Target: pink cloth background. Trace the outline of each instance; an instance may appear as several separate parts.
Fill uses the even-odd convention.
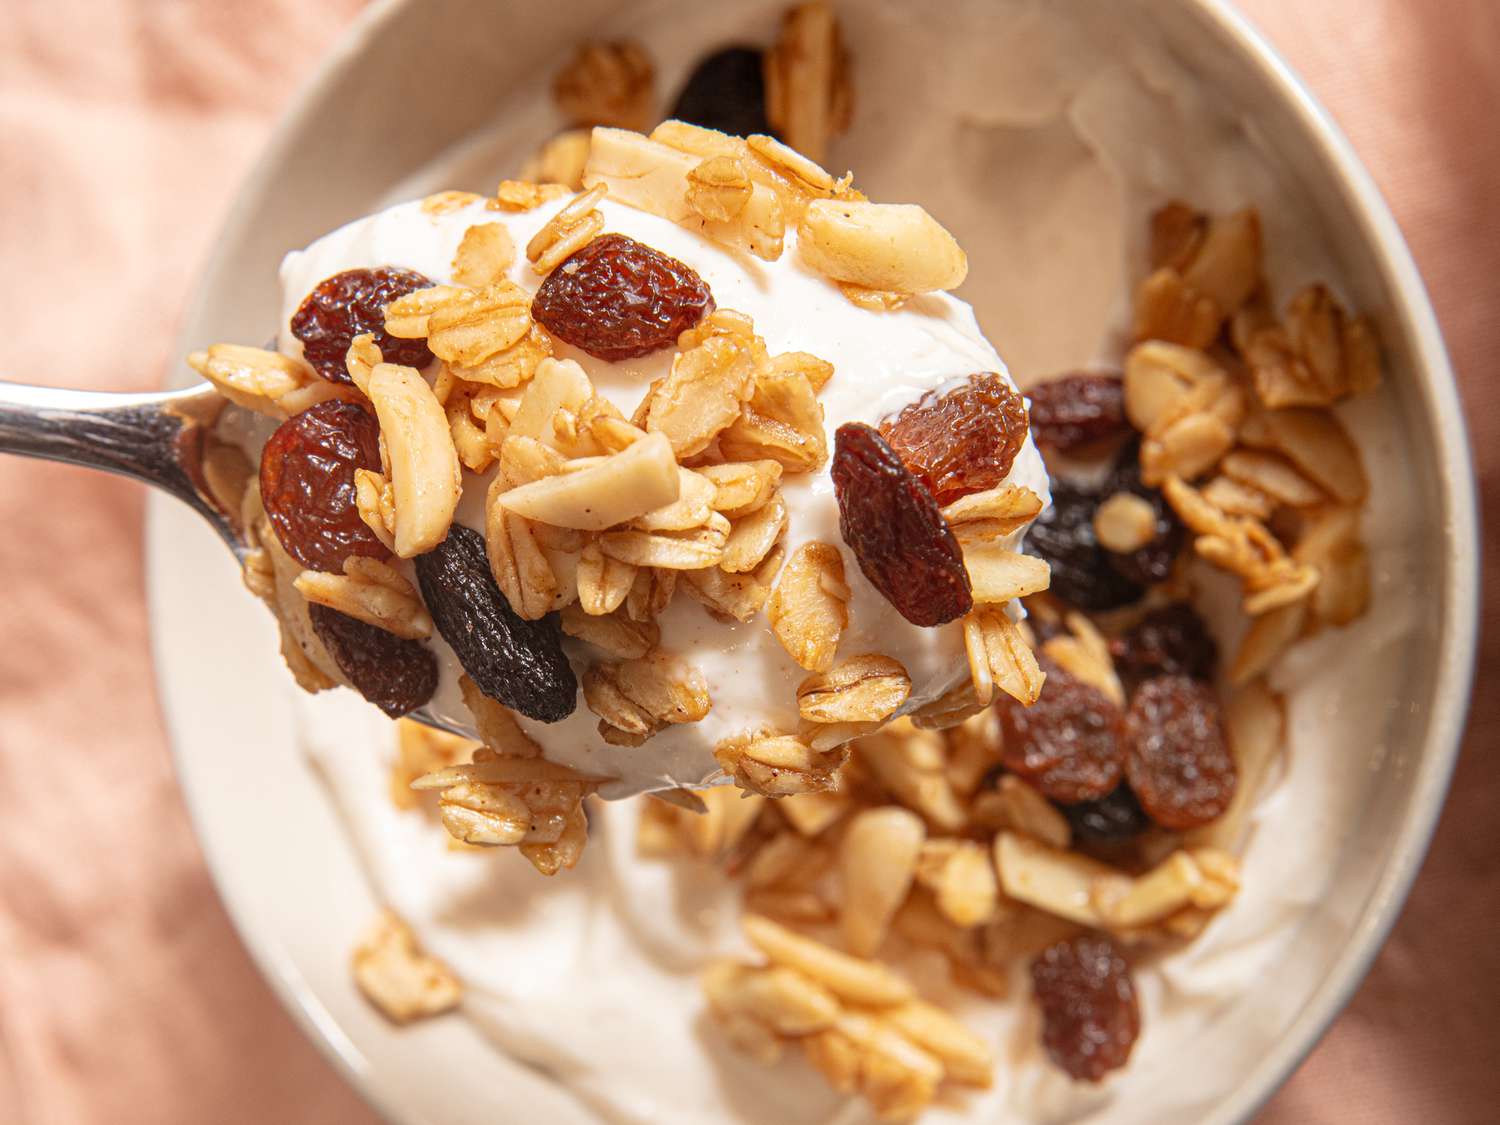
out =
[[[154,697],[142,590],[140,489],[118,480],[38,463],[0,460],[0,1007],[0,1121],[44,1125],[371,1121],[375,1118],[298,1032],[252,968],[217,900],[182,810]],[[229,201],[279,110],[360,6],[359,0],[216,2],[209,0],[0,0],[0,299],[5,377],[91,388],[144,389],[158,382],[184,294]],[[1500,389],[1491,382],[1500,345],[1500,159],[1500,5],[1493,0],[1244,0],[1243,4],[1340,119],[1393,204],[1430,286],[1463,384],[1491,528],[1500,528]],[[1500,760],[1500,694],[1482,685],[1455,785],[1429,860],[1394,936],[1353,1005],[1261,1118],[1269,1123],[1485,1122],[1500,1113],[1500,940]],[[1500,642],[1491,599],[1479,683],[1500,675]],[[1500,548],[1490,550],[1487,588],[1499,592]]]

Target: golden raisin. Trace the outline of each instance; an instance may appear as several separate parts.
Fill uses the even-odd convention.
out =
[[[911,471],[923,482],[940,506],[1000,484],[1007,475],[1028,434],[1028,419],[1024,401],[1003,376],[991,372],[972,375],[963,385],[948,391],[933,390],[879,426],[881,435]]]
[[[1135,691],[1123,724],[1121,740],[1125,752],[1125,773],[1144,810],[1160,826],[1178,832],[1216,820],[1228,806],[1237,785],[1237,768],[1225,740],[1216,703],[1207,687],[1185,676],[1169,675],[1149,679]]]
[[[334,382],[353,384],[345,365],[346,356],[355,336],[370,333],[386,362],[421,368],[432,362],[433,356],[424,339],[398,339],[385,332],[385,308],[394,300],[433,285],[432,281],[416,271],[392,266],[346,270],[322,281],[302,302],[290,320],[291,331],[304,344],[304,357],[322,377]]]
[[[262,450],[259,482],[264,508],[281,544],[296,561],[313,570],[341,574],[345,560],[353,555],[384,559],[390,553],[359,515],[354,477],[357,469],[380,470],[378,421],[372,411],[355,402],[328,399],[284,421],[273,433]]]
[[[1139,1003],[1128,963],[1109,938],[1096,934],[1083,934],[1048,946],[1031,963],[1033,992],[1043,1015],[1042,1042],[1050,1058],[1074,1079],[1098,1082],[1110,1071],[1126,1064],[1140,1029]]]
[[[689,266],[625,235],[612,233],[599,236],[570,256],[545,278],[533,299],[532,316],[553,335],[595,357],[614,362],[643,356],[675,344],[680,333],[695,326],[716,307],[707,283]]]
[[[1122,752],[1119,740],[1121,711],[1103,692],[1071,675],[1044,656],[1039,660],[1047,676],[1039,698],[1029,708],[1007,698],[999,705],[1003,735],[1003,766],[1029,781],[1051,799],[1066,804],[1102,798],[1116,788],[1122,776]]]

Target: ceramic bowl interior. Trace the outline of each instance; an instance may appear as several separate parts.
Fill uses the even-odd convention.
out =
[[[1254,121],[1268,148],[1310,199],[1326,228],[1351,297],[1379,321],[1424,519],[1418,565],[1430,610],[1411,646],[1405,692],[1367,802],[1347,833],[1328,895],[1310,909],[1273,983],[1243,997],[1225,1017],[1256,1036],[1204,1036],[1204,1052],[1223,1052],[1242,1077],[1232,1089],[1201,1090],[1196,1121],[1230,1121],[1245,1118],[1286,1076],[1349,997],[1392,923],[1426,846],[1450,773],[1466,705],[1475,629],[1477,541],[1470,467],[1451,375],[1425,294],[1393,221],[1347,145],[1277,57],[1217,0],[1140,1],[1141,14],[1216,81],[1222,98]],[[511,1116],[562,1122],[589,1120],[576,1102],[541,1077],[499,1056],[462,1021],[440,1021],[395,1033],[360,1002],[347,977],[347,950],[375,907],[350,844],[294,746],[290,714],[273,704],[285,692],[270,623],[260,607],[241,593],[232,561],[209,530],[169,500],[153,497],[149,515],[149,581],[162,697],[188,802],[221,893],[251,953],[293,1013],[369,1099],[394,1121],[494,1121],[498,1089]],[[376,206],[406,176],[490,121],[495,107],[520,87],[541,81],[586,29],[621,8],[609,0],[579,0],[546,8],[465,0],[375,4],[322,67],[246,185],[187,311],[178,353],[215,340],[260,340],[277,314],[276,268],[283,253]]]

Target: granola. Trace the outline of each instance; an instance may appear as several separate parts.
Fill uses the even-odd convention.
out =
[[[1262,272],[1262,226],[1254,209],[1214,216],[1174,203],[1155,216],[1121,388],[1133,444],[1083,525],[1111,567],[1159,547],[1164,523],[1180,523],[1189,545],[1111,613],[1086,614],[1049,594],[1049,564],[1017,541],[1045,508],[1037,488],[1007,480],[933,506],[960,551],[972,605],[948,635],[964,661],[940,693],[860,634],[866,610],[831,524],[811,527],[795,500],[828,466],[827,388],[858,377],[828,357],[767,347],[780,326],[707,302],[662,338],[663,365],[628,400],[531,314],[538,277],[568,278],[571,260],[630,207],[670,221],[732,252],[775,263],[795,230],[798,262],[857,306],[895,323],[965,279],[968,259],[948,231],[918,206],[872,202],[819,163],[850,112],[847,59],[832,11],[817,2],[790,11],[767,61],[768,115],[782,136],[732,137],[680,121],[652,125],[653,64],[637,43],[587,44],[557,77],[555,99],[574,128],[547,143],[523,180],[505,180],[458,239],[444,283],[413,289],[384,306],[383,331],[353,334],[336,384],[297,358],[225,344],[194,353],[192,363],[236,404],[279,419],[331,397],[375,408],[381,456],[353,472],[349,511],[394,557],[349,557],[338,572],[290,566],[263,515],[251,526],[244,581],[279,616],[288,663],[311,691],[341,680],[304,617],[314,604],[410,642],[433,637],[433,615],[406,573],[452,534],[467,473],[489,475],[483,505],[485,577],[514,619],[564,635],[605,762],[714,714],[709,675],[670,645],[682,614],[728,635],[771,636],[798,683],[773,704],[788,721],[750,726],[714,746],[726,785],[702,793],[671,787],[649,801],[638,822],[642,853],[695,857],[743,881],[747,937],[764,961],[714,964],[703,977],[710,1014],[734,1044],[768,1062],[796,1045],[837,1090],[862,1094],[882,1116],[910,1116],[936,1099],[942,1085],[992,1082],[993,1049],[874,957],[903,943],[940,952],[958,988],[992,998],[1009,990],[1012,963],[1087,928],[1126,948],[1190,941],[1236,898],[1244,822],[1282,744],[1284,716],[1263,675],[1302,635],[1351,622],[1368,606],[1370,575],[1358,514],[1370,488],[1358,450],[1334,407],[1379,383],[1381,362],[1371,326],[1322,285],[1307,286],[1278,314]],[[1002,718],[1070,685],[1128,712],[1140,686],[1120,648],[1145,611],[1191,590],[1190,568],[1206,563],[1239,579],[1248,630],[1225,670],[1235,688],[1221,701],[1239,783],[1221,816],[1179,834],[1155,825],[1126,786],[1089,801],[1065,801]],[[461,692],[484,745],[403,731],[394,776],[403,808],[428,810],[465,847],[515,847],[544,875],[576,865],[589,833],[585,801],[605,780],[545,759],[545,734],[464,677]],[[395,1019],[408,1019],[457,1003],[458,987],[391,916],[355,962],[361,988]],[[421,203],[432,221],[478,213],[478,196],[448,191]],[[419,342],[433,353],[429,369],[387,362],[395,342]],[[546,206],[525,246],[513,241],[514,217]]]

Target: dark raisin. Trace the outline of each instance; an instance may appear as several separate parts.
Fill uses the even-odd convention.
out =
[[[1153,610],[1131,629],[1110,643],[1117,672],[1131,685],[1162,674],[1182,674],[1204,681],[1212,680],[1217,663],[1217,645],[1208,632],[1202,619],[1187,602],[1179,602]]]
[[[707,285],[691,267],[623,234],[603,234],[563,261],[544,279],[532,302],[532,315],[556,337],[604,361],[618,361],[640,357],[675,344],[680,333],[695,326],[716,307]]]
[[[386,362],[422,368],[434,359],[424,339],[407,340],[389,336],[385,330],[385,309],[393,300],[435,284],[417,271],[390,266],[348,270],[323,280],[301,303],[291,320],[292,333],[303,343],[305,359],[327,380],[352,384],[345,365],[346,354],[355,336],[371,332]]]
[[[1207,687],[1185,676],[1169,675],[1148,680],[1135,691],[1122,728],[1126,776],[1146,812],[1158,825],[1171,830],[1186,830],[1214,820],[1226,810],[1236,787],[1237,771],[1220,723],[1218,707]]]
[[[702,60],[688,78],[671,111],[671,118],[738,136],[773,133],[766,114],[763,53],[752,47],[735,46],[720,50]]]
[[[482,534],[454,523],[445,541],[414,560],[421,591],[439,634],[452,646],[463,668],[483,693],[524,716],[543,722],[560,722],[576,708],[577,679],[562,649],[560,619],[555,612],[537,621],[522,619],[513,610],[493,579]]]
[[[1045,657],[1039,661],[1047,675],[1040,696],[1029,708],[1005,697],[999,705],[1003,736],[1002,762],[1006,768],[1031,782],[1046,796],[1063,804],[1103,798],[1119,784],[1122,770],[1122,752],[1118,735],[1121,719],[1120,709],[1100,690],[1076,678]]]
[[[1109,555],[1096,539],[1092,519],[1102,497],[1096,489],[1055,479],[1051,482],[1051,503],[1031,526],[1026,541],[1028,549],[1048,562],[1051,569],[1051,593],[1074,606],[1095,612],[1114,609],[1137,601],[1144,592],[1141,586],[1123,576],[1111,565]]]
[[[930,492],[874,428],[860,423],[847,423],[837,429],[831,472],[840,513],[840,531],[867,579],[911,624],[934,627],[962,616],[973,607],[970,586],[960,547]]]
[[[1156,519],[1156,534],[1152,540],[1136,551],[1126,554],[1106,552],[1110,565],[1126,579],[1143,586],[1153,585],[1168,579],[1185,541],[1186,530],[1160,491],[1145,485],[1141,480],[1138,442],[1131,442],[1121,452],[1104,492],[1105,496],[1123,492],[1132,493],[1148,501],[1154,510]]]
[[[309,616],[313,629],[343,674],[360,694],[392,718],[397,718],[425,705],[435,693],[438,681],[438,665],[433,653],[420,642],[399,637],[382,629],[318,604],[309,604]]]
[[[982,373],[970,376],[964,384],[947,392],[931,391],[879,427],[882,436],[943,507],[961,497],[997,486],[1007,475],[1028,434],[1028,422],[1024,400],[1000,374]]]
[[[1074,1079],[1095,1082],[1126,1063],[1140,1030],[1139,1003],[1128,963],[1113,943],[1102,935],[1084,934],[1050,945],[1033,960],[1031,967],[1033,990],[1043,1018],[1042,1042],[1051,1060]]]
[[[352,556],[387,558],[387,549],[359,516],[354,479],[356,469],[380,470],[379,425],[374,413],[360,404],[342,400],[326,400],[284,421],[273,433],[262,450],[259,479],[262,503],[281,543],[295,560],[310,569],[340,574],[346,559]]]
[[[1081,842],[1119,842],[1135,838],[1153,826],[1130,787],[1123,783],[1103,798],[1060,806],[1070,825],[1074,839]]]
[[[1076,373],[1048,380],[1029,388],[1031,431],[1036,442],[1044,447],[1065,453],[1125,435],[1129,429],[1124,411],[1122,381],[1118,375],[1099,373]]]

